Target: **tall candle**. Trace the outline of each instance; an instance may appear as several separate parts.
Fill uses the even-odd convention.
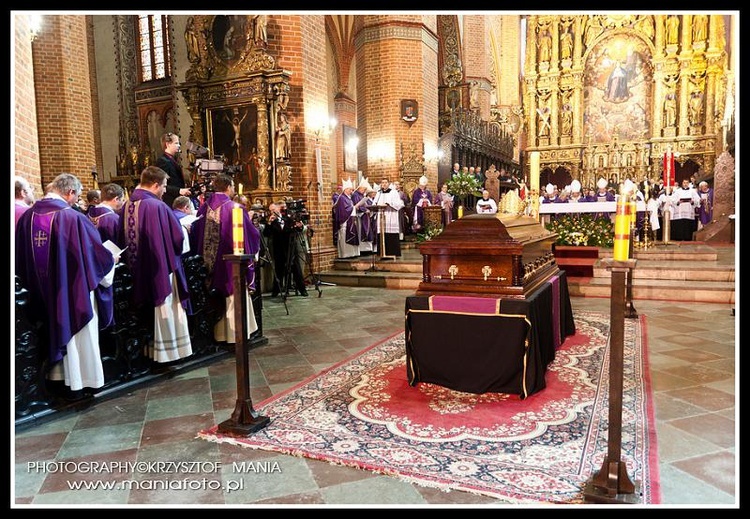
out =
[[[241,195],[243,194],[243,185],[244,184],[240,183],[238,185],[238,194]]]
[[[243,210],[241,206],[235,205],[232,210],[232,225],[233,247],[233,253],[236,255],[240,255],[244,253],[244,239],[243,216]]]
[[[539,192],[539,188],[540,162],[540,152],[534,151],[529,153],[530,172],[529,177],[530,189],[533,191]]]
[[[625,194],[621,193],[617,200],[615,222],[614,245],[613,257],[615,261],[627,261],[629,253],[630,227],[631,221],[630,211],[631,207]]]

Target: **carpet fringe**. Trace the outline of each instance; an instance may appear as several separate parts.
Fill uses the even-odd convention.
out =
[[[541,504],[535,500],[516,500],[510,499],[506,496],[500,496],[496,494],[471,487],[463,486],[452,483],[443,483],[421,479],[403,474],[397,471],[384,469],[355,462],[349,463],[345,461],[327,459],[320,455],[299,449],[278,448],[273,446],[249,443],[247,438],[222,435],[215,431],[216,427],[205,431],[201,431],[197,434],[196,439],[201,439],[219,444],[224,443],[250,449],[289,455],[304,459],[311,459],[324,462],[334,466],[346,467],[396,478],[403,482],[416,485],[423,488],[432,488],[447,494],[453,491],[460,491],[495,499],[500,503],[519,505],[520,504]],[[572,504],[568,502],[559,504]]]

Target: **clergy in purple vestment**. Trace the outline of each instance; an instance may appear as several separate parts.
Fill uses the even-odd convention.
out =
[[[370,209],[374,204],[374,199],[377,192],[371,188],[367,190],[363,205],[365,208],[365,212],[361,218],[361,241],[372,243],[372,251],[375,252],[376,247],[375,243],[376,237],[376,230],[375,213]]]
[[[347,258],[359,256],[359,239],[356,221],[356,211],[352,200],[353,184],[351,180],[343,181],[343,192],[337,199],[333,207],[333,235],[334,243],[337,247],[338,255],[339,258]]]
[[[424,228],[424,207],[427,207],[433,204],[433,196],[431,192],[427,187],[428,181],[427,177],[423,175],[419,180],[419,186],[412,192],[411,205],[414,211],[412,223],[412,229],[416,232],[422,231]]]
[[[700,228],[701,228],[711,222],[713,218],[714,193],[714,189],[710,187],[706,181],[700,181],[697,192],[700,198],[700,203],[698,211]]]
[[[213,193],[197,212],[199,219],[195,221],[191,230],[195,240],[196,252],[202,256],[208,269],[208,284],[226,299],[225,311],[221,321],[214,327],[214,336],[217,341],[235,342],[234,329],[234,292],[232,263],[223,259],[224,255],[233,254],[233,209],[237,207],[242,209],[244,246],[243,253],[256,257],[260,250],[260,231],[253,225],[249,214],[241,205],[232,201],[234,194],[234,183],[231,176],[219,173],[212,181]],[[249,323],[246,329],[248,336],[258,329],[254,316],[251,298],[246,294]],[[255,290],[255,260],[249,262],[245,272],[248,290]]]
[[[126,259],[133,277],[133,302],[136,307],[145,306],[154,308],[154,341],[149,350],[150,357],[157,362],[171,362],[191,355],[192,351],[186,313],[189,308],[189,294],[182,264],[183,236],[181,225],[169,207],[161,199],[167,184],[167,173],[155,166],[149,166],[142,171],[139,185],[134,190],[120,212],[120,239],[123,246],[127,246]]]
[[[124,203],[124,189],[118,184],[112,183],[104,186],[101,191],[100,196],[100,204],[89,207],[87,215],[99,232],[102,242],[109,240],[118,245],[122,245],[117,243],[119,230],[119,216],[118,212]]]
[[[356,224],[358,228],[359,244],[359,253],[362,255],[372,254],[373,250],[372,238],[367,236],[371,233],[370,216],[370,212],[367,207],[367,192],[372,190],[367,178],[363,177],[360,182],[356,190],[352,192],[351,199],[354,205],[356,212]]]
[[[97,288],[112,285],[115,261],[111,252],[104,247],[98,232],[85,215],[71,208],[83,189],[80,180],[72,174],[64,173],[56,177],[49,186],[48,193],[21,216],[16,227],[16,273],[24,287],[29,290],[32,313],[47,321],[49,333],[48,355],[51,379],[64,379],[71,390],[79,390],[85,387],[98,388],[105,383],[99,348],[99,328],[111,321],[113,306],[100,298]]]

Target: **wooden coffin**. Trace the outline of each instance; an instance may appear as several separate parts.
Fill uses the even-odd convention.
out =
[[[423,260],[423,278],[417,290],[416,295],[458,295],[486,297],[509,297],[524,298],[559,271],[551,248],[557,235],[548,231],[534,218],[522,216],[475,214],[456,220],[445,227],[442,233],[418,246]]]

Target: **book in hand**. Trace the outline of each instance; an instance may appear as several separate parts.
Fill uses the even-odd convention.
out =
[[[202,216],[196,216],[193,214],[186,214],[186,215],[182,217],[179,220],[182,226],[188,226],[192,224],[196,221],[200,219]]]
[[[125,248],[121,249],[113,242],[110,240],[106,240],[103,244],[104,247],[111,252],[114,258],[119,258],[123,252],[127,249],[127,245]]]

